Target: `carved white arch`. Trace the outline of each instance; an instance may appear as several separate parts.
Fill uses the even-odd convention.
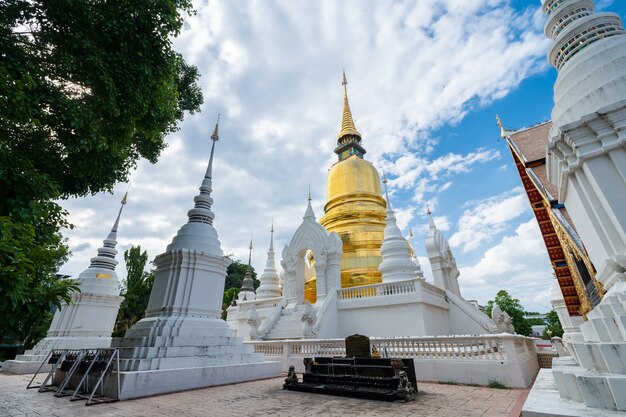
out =
[[[317,299],[316,304],[324,300],[329,291],[340,288],[340,261],[342,253],[342,241],[335,232],[330,233],[311,216],[305,218],[294,234],[289,244],[283,248],[281,264],[285,272],[285,280],[284,284],[285,296],[290,302],[294,301],[298,304],[304,304],[305,256],[308,250],[313,251],[315,259],[316,289]]]
[[[458,281],[459,271],[454,257],[448,242],[439,229],[431,230],[425,244],[435,283],[441,289],[453,291],[457,296],[461,297]]]

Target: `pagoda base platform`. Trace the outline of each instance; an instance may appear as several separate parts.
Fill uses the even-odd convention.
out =
[[[44,361],[34,361],[12,360],[7,360],[2,366],[1,371],[4,372],[14,374],[33,374],[38,371],[43,362]],[[42,367],[40,372],[49,372],[51,368],[51,365],[47,364]]]
[[[624,417],[624,412],[602,409],[588,407],[583,403],[561,398],[558,391],[556,382],[551,369],[541,369],[538,375],[522,410],[522,417],[595,417],[599,416],[608,417]]]
[[[120,400],[130,399],[208,387],[277,377],[281,375],[281,362],[263,362],[229,365],[210,366],[206,367],[120,372]],[[115,389],[115,383],[112,379],[106,386]],[[115,378],[117,374],[113,373],[108,377]],[[112,392],[106,395],[113,396],[116,394]]]

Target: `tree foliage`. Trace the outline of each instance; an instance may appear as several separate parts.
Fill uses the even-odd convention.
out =
[[[243,263],[239,260],[235,260],[228,266],[223,297],[222,314],[222,318],[226,320],[227,314],[226,309],[232,304],[233,300],[237,297],[247,270],[248,266],[247,264]],[[251,267],[252,276],[255,289],[259,287],[260,282],[257,278],[257,275],[255,269]]]
[[[60,309],[62,302],[69,303],[71,299],[71,292],[79,290],[75,280],[63,279],[55,274],[60,262],[65,259],[66,253],[59,244],[60,235],[49,235],[37,236],[40,232],[30,225],[17,223],[10,217],[2,216],[0,220],[0,334],[4,340],[22,342],[27,348],[33,345],[41,334],[35,334],[33,331],[54,305]]]
[[[138,321],[144,317],[147,306],[154,281],[154,276],[153,272],[146,272],[145,269],[148,258],[147,250],[142,252],[140,246],[133,246],[124,252],[124,257],[127,269],[127,278],[122,284],[121,294],[124,298],[119,310],[113,333],[114,337],[122,337],[128,329]]]
[[[553,337],[562,337],[564,332],[561,323],[557,314],[554,309],[547,313],[546,318],[546,323],[547,325],[544,331],[543,337],[546,339],[550,339]]]
[[[172,37],[179,33],[183,23],[181,12],[192,12],[190,0],[163,0],[139,3],[129,0],[112,1],[58,0],[54,2],[39,0],[5,0],[0,5],[0,49],[2,56],[0,67],[0,107],[4,113],[0,121],[0,136],[11,140],[4,141],[2,151],[12,156],[20,171],[32,171],[57,185],[60,197],[92,193],[111,188],[116,182],[126,180],[129,171],[141,156],[154,163],[163,149],[165,135],[174,131],[185,110],[196,111],[202,102],[202,94],[196,83],[198,76],[197,68],[186,63],[181,55],[172,50]]]
[[[513,325],[517,334],[528,336],[532,334],[532,329],[530,324],[524,317],[525,313],[523,307],[518,299],[513,298],[504,290],[500,290],[497,294],[494,300],[489,300],[486,306],[486,313],[489,317],[495,304],[496,304],[511,317]]]
[[[130,171],[142,157],[154,163],[165,146],[164,136],[175,130],[185,111],[196,112],[202,103],[202,95],[197,83],[199,72],[172,49],[172,38],[180,32],[183,22],[183,13],[192,13],[191,0],[158,0],[149,2],[70,0],[2,0],[0,4],[0,217],[1,248],[0,318],[5,335],[28,339],[29,320],[44,315],[52,305],[68,299],[73,283],[55,278],[55,273],[69,254],[59,230],[68,227],[66,212],[54,201],[111,189],[116,182],[127,180]]]
[[[227,276],[225,282],[225,290],[232,288],[240,289],[247,270],[248,266],[247,264],[243,263],[239,260],[235,260],[228,266],[227,271]],[[259,287],[260,282],[257,278],[257,273],[252,266],[251,271],[255,289]]]

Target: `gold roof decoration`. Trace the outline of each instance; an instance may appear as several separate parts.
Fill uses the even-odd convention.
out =
[[[341,130],[338,136],[338,140],[342,138],[349,135],[354,136],[361,138],[361,135],[356,129],[349,104],[347,93],[347,81],[345,73],[345,69],[343,72],[343,80],[342,84],[344,87],[344,103],[342,119],[342,123]]]

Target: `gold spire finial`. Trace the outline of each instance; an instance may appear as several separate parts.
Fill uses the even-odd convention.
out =
[[[308,201],[310,202],[312,200],[311,195],[311,188],[309,183],[308,190]]]
[[[220,114],[219,113],[217,119],[216,123],[213,134],[212,133],[211,140],[215,141],[219,140],[219,136],[218,127],[220,118]]]
[[[122,206],[123,205],[127,204],[127,200],[128,190],[123,197],[121,201]]]
[[[360,140],[361,135],[356,129],[353,118],[351,112],[347,95],[347,80],[344,69],[343,74],[343,79],[342,84],[344,87],[344,103],[342,119],[342,123],[341,130],[338,136],[339,140],[344,137],[349,135],[352,136],[357,136]]]
[[[506,129],[504,127],[500,119],[498,114],[496,114],[496,119],[498,127],[499,126],[501,134],[501,137],[502,139],[506,139],[508,137],[508,133]]]

